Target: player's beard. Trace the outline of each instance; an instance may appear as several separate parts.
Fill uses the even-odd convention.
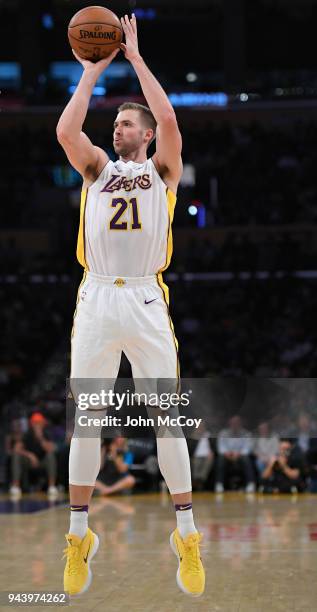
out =
[[[114,149],[116,154],[122,157],[127,157],[131,152],[135,150],[135,147],[128,146],[126,143],[121,142],[120,144],[114,144]]]
[[[128,143],[123,141],[117,144],[113,143],[114,150],[116,154],[122,157],[126,157],[132,153],[133,153],[139,149],[142,143],[142,139],[138,139],[133,142]]]

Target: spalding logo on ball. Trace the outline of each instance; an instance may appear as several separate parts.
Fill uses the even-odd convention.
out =
[[[70,45],[81,58],[95,62],[101,59],[108,57],[113,51],[119,47],[122,40],[122,28],[119,18],[111,10],[98,6],[91,6],[80,10],[73,16],[68,26],[68,37]]]

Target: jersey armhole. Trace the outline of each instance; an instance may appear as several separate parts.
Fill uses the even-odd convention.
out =
[[[150,161],[151,160],[154,167],[156,173],[159,178],[163,184],[166,190],[166,192],[169,191],[177,200],[177,195],[169,188],[163,180],[159,173],[155,164],[153,160],[153,157],[150,157]]]
[[[108,162],[113,161],[109,158],[104,166],[97,177],[96,178],[93,183],[92,183],[87,187],[83,187],[82,185],[82,189],[90,189],[100,178],[106,167],[106,166],[110,163]],[[84,180],[83,183],[84,185]]]

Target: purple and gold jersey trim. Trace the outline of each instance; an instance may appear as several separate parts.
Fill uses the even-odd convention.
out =
[[[85,213],[88,194],[88,188],[82,190],[81,194],[80,211],[80,221],[78,234],[77,245],[77,258],[80,264],[87,270],[89,269],[85,258]]]
[[[173,337],[176,352],[177,366],[176,376],[178,380],[178,387],[177,392],[180,392],[180,368],[178,352],[178,342],[175,334],[174,327],[169,310],[169,291],[168,286],[164,283],[162,274],[168,267],[171,260],[173,249],[172,224],[177,196],[168,188],[166,188],[166,192],[168,211],[168,224],[167,239],[166,258],[164,266],[157,272],[157,281],[163,293],[164,300],[166,304],[169,323]]]
[[[165,298],[167,305],[169,305],[169,291],[167,286],[163,281],[162,273],[167,269],[170,263],[173,251],[173,247],[172,224],[173,220],[176,201],[176,196],[167,186],[166,191],[167,204],[168,212],[168,227],[167,232],[166,255],[165,262],[163,267],[158,270],[157,275],[160,286],[163,290]]]

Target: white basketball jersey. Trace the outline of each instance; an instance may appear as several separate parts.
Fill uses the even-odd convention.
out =
[[[77,256],[80,263],[89,271],[106,276],[126,276],[135,277],[159,274],[168,267],[172,253],[172,240],[171,227],[176,201],[176,197],[164,183],[159,175],[151,158],[143,163],[116,161],[109,161],[95,182],[87,189],[82,189],[80,223],[77,248]]]

